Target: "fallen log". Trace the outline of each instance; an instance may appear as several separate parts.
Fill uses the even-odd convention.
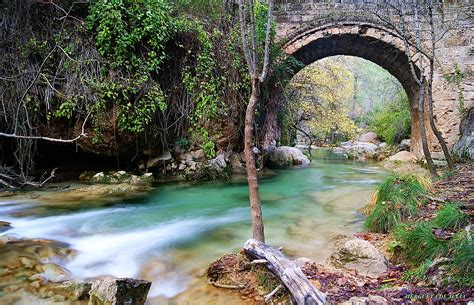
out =
[[[267,261],[266,266],[286,288],[290,294],[293,304],[303,305],[324,304],[326,300],[326,295],[320,291],[310,283],[299,267],[295,263],[290,260],[280,251],[254,239],[250,239],[245,244],[244,250],[247,255],[253,259],[265,260]]]

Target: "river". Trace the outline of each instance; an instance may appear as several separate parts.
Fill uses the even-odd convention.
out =
[[[246,181],[244,177],[235,177],[229,181],[198,183],[172,183],[157,185],[148,195],[132,200],[119,200],[96,208],[56,209],[43,210],[35,216],[33,204],[0,199],[0,220],[11,222],[13,229],[6,232],[20,237],[52,239],[66,243],[78,252],[75,258],[63,265],[74,278],[84,278],[102,275],[111,275],[119,277],[140,277],[154,281],[149,297],[151,301],[181,299],[195,282],[196,276],[213,260],[226,253],[239,250],[251,235]],[[377,183],[385,177],[383,170],[374,163],[361,163],[348,161],[327,151],[318,150],[310,166],[265,172],[260,179],[260,186],[267,243],[284,248],[286,253],[293,256],[305,256],[321,263],[328,257],[331,242],[337,234],[349,234],[362,229],[363,217],[358,211],[367,202]],[[28,209],[30,213],[20,213]]]

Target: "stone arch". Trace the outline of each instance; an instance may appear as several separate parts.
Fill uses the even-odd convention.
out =
[[[300,33],[290,36],[283,49],[286,53],[295,57],[306,65],[327,57],[338,55],[347,55],[360,57],[373,62],[385,69],[399,80],[407,94],[410,104],[410,110],[412,117],[412,135],[413,149],[417,155],[421,155],[421,144],[418,123],[418,85],[411,71],[410,60],[406,54],[403,40],[391,30],[379,25],[363,22],[346,22],[315,27]],[[416,61],[412,61],[415,74],[419,71]]]

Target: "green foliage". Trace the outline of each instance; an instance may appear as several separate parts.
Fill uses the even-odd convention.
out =
[[[415,214],[418,208],[418,197],[427,192],[426,188],[420,178],[414,175],[391,174],[377,189],[375,205],[372,210],[365,223],[365,227],[369,230],[375,232],[387,233],[401,223],[404,217]]]
[[[474,287],[474,242],[472,239],[472,227],[470,231],[464,230],[457,233],[450,244],[452,261],[450,263],[450,277],[446,279],[448,283],[452,282],[461,286],[470,287]]]
[[[158,109],[163,112],[167,109],[167,105],[165,102],[163,93],[158,85],[155,85],[150,91],[145,94],[143,98],[139,99],[135,104],[129,102],[125,104],[120,105],[119,123],[119,127],[123,130],[134,133],[143,132],[148,124],[152,121],[153,115],[156,111]]]
[[[446,263],[448,267],[443,279],[446,284],[452,284],[463,287],[471,287],[474,283],[474,244],[472,237],[472,229],[468,230],[464,229],[455,234],[453,238],[449,240],[439,239],[433,234],[433,226],[436,222],[436,218],[433,222],[428,222],[416,224],[405,224],[400,226],[395,232],[395,237],[404,250],[404,253],[412,268],[403,275],[403,279],[414,282],[427,279],[426,271],[434,259],[444,257],[448,259]]]
[[[309,134],[314,138],[324,140],[330,135],[338,135],[346,139],[350,139],[355,138],[359,131],[359,129],[349,115],[350,110],[348,104],[353,96],[353,76],[349,69],[341,64],[336,60],[322,60],[304,69],[294,76],[287,88],[287,93],[289,101],[287,106],[291,121],[295,124],[301,122],[304,126],[308,128]],[[335,137],[330,136],[332,140]]]
[[[190,143],[188,139],[186,138],[179,138],[175,140],[175,143],[180,149],[185,150],[189,149],[190,145]]]
[[[165,111],[167,107],[164,94],[159,84],[151,77],[158,72],[162,63],[167,57],[165,49],[168,42],[176,32],[177,22],[171,15],[170,7],[165,0],[99,0],[92,5],[87,20],[88,29],[95,33],[96,45],[106,64],[101,67],[102,82],[97,88],[99,92],[99,104],[104,105],[116,105],[119,111],[118,120],[118,126],[123,131],[131,133],[141,133],[151,123],[156,110]],[[121,77],[110,77],[110,69],[116,71]],[[96,110],[106,110],[105,106]]]
[[[368,127],[375,132],[385,141],[389,144],[395,144],[406,138],[409,138],[411,131],[411,114],[408,99],[403,89],[392,102],[376,107],[373,111],[367,114],[368,120]]]
[[[417,224],[405,224],[396,229],[394,236],[400,241],[405,251],[406,257],[411,264],[416,265],[428,260],[432,260],[442,255],[445,255],[448,251],[448,243],[444,240],[437,239],[432,232],[432,226],[428,223],[421,223]]]
[[[205,127],[217,118],[218,114],[225,114],[225,104],[223,100],[226,78],[219,72],[219,66],[215,58],[213,40],[221,39],[222,33],[215,29],[210,36],[199,23],[190,23],[188,26],[197,32],[200,49],[199,53],[195,56],[196,64],[192,67],[187,65],[183,72],[183,82],[187,91],[193,100],[195,105],[194,112],[191,118],[192,126],[192,132],[194,132],[194,138],[199,140],[201,147],[209,158],[215,157],[215,146],[210,137],[209,131]]]
[[[458,229],[464,227],[467,223],[469,219],[469,216],[461,210],[457,204],[451,203],[446,205],[438,212],[436,217],[434,220],[434,226],[441,228],[445,228]]]
[[[418,266],[410,269],[402,275],[402,280],[415,283],[421,281],[425,280],[427,277],[426,273],[428,268],[432,264],[432,260],[427,259]]]
[[[75,109],[76,105],[76,101],[68,100],[64,101],[66,102],[61,103],[59,107],[54,113],[54,117],[59,118],[65,118],[69,119],[72,117],[74,109]]]
[[[158,68],[166,57],[164,52],[166,44],[175,32],[175,23],[170,13],[170,8],[166,1],[162,0],[100,0],[91,6],[90,13],[87,19],[89,28],[96,32],[96,44],[101,55],[108,60],[112,68],[125,68],[134,71],[152,71]]]

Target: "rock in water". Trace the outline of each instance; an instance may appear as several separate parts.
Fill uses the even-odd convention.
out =
[[[147,281],[128,278],[121,278],[119,279],[109,278],[98,280],[93,283],[90,293],[89,305],[144,305],[146,301],[148,292],[151,286],[151,282]]]
[[[296,165],[306,165],[310,163],[310,159],[305,155],[298,148],[285,146],[276,147],[269,151],[267,155],[267,161],[269,164],[269,166],[278,167],[284,167]]]
[[[329,263],[338,268],[343,268],[349,270],[355,270],[360,274],[376,278],[387,271],[387,262],[384,256],[371,244],[369,242],[362,239],[350,239],[348,240],[344,240],[339,243],[336,250],[329,258]]]

